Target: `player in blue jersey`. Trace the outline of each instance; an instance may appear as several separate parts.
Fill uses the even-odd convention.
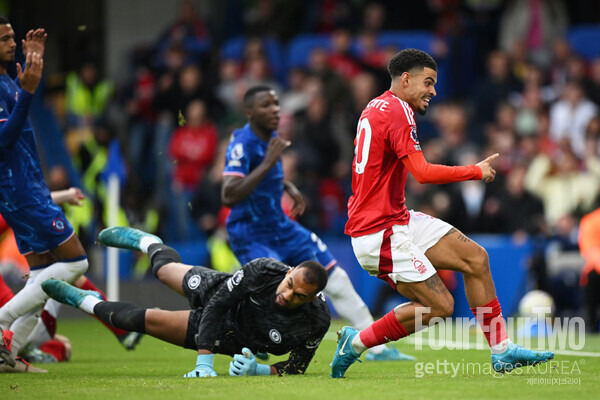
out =
[[[86,253],[60,207],[53,203],[49,190],[44,180],[33,127],[28,117],[29,107],[42,75],[46,34],[43,29],[30,30],[22,42],[25,63],[24,67],[17,63],[17,79],[13,80],[7,73],[8,66],[15,61],[16,42],[13,28],[5,17],[0,17],[0,212],[14,232],[19,250],[27,259],[31,272],[25,287],[12,299],[0,309],[0,362],[15,368],[15,356],[35,325],[37,319],[35,313],[40,310],[48,297],[40,286],[42,281],[53,278],[72,283],[87,270],[88,264]],[[11,370],[5,367],[3,371]]]
[[[288,217],[280,206],[284,189],[294,201],[291,215],[299,215],[303,213],[305,205],[301,194],[294,184],[284,179],[280,155],[291,143],[277,135],[275,131],[278,127],[280,118],[279,100],[274,90],[267,86],[256,86],[248,90],[244,97],[244,107],[248,122],[244,127],[233,132],[227,151],[222,190],[222,203],[232,209],[227,222],[227,227],[231,248],[242,265],[261,257],[270,257],[290,265],[296,265],[306,260],[316,260],[326,267],[329,277],[325,291],[339,315],[348,320],[355,327],[368,327],[374,320],[367,307],[355,290],[346,272],[342,269],[319,237]],[[367,360],[384,360],[415,359],[399,352],[393,348],[381,346],[370,349]]]

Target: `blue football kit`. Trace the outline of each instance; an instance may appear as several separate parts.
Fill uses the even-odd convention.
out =
[[[42,253],[55,248],[69,239],[74,233],[61,208],[53,203],[49,190],[45,182],[38,153],[34,129],[28,114],[33,95],[22,89],[8,75],[4,74],[0,76],[0,212],[9,226],[13,229],[19,250],[23,254]]]
[[[269,171],[249,196],[233,207],[227,221],[227,227],[231,248],[242,265],[256,258],[265,257],[273,258],[289,265],[295,265],[309,259],[318,261],[329,270],[337,263],[325,245],[316,235],[288,217],[281,208],[281,199],[284,191],[283,180],[283,171],[281,159]],[[261,139],[252,132],[247,123],[243,128],[234,131],[226,153],[226,161],[223,175],[245,177],[263,161],[269,143]],[[272,137],[278,135],[273,131]]]

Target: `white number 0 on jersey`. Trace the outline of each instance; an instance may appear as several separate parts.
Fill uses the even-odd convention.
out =
[[[355,152],[356,158],[355,171],[358,175],[364,173],[365,168],[368,161],[372,133],[371,126],[369,122],[368,118],[363,118],[358,124],[356,140],[356,145]]]

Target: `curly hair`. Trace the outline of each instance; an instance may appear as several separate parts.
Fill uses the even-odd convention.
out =
[[[392,79],[397,76],[416,68],[420,69],[427,68],[437,71],[437,64],[431,56],[425,52],[417,49],[408,48],[401,51],[394,55],[390,60],[388,66],[388,71]]]

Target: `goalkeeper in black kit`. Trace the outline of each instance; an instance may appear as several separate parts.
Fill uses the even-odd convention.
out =
[[[251,261],[233,275],[205,268],[182,264],[178,253],[155,236],[129,227],[112,227],[101,232],[98,241],[108,246],[137,250],[146,253],[150,259],[154,275],[170,288],[187,297],[191,310],[173,311],[140,308],[131,303],[104,301],[93,291],[85,291],[58,280],[47,280],[41,284],[45,292],[59,302],[79,308],[118,328],[147,334],[173,344],[198,351],[196,367],[184,377],[208,377],[217,375],[213,368],[214,353],[233,356],[229,370],[231,376],[301,374],[305,372],[330,324],[329,309],[321,292],[327,282],[327,273],[322,265],[312,259],[292,268],[273,259],[261,258]],[[289,353],[289,359],[272,365],[258,364],[254,355],[258,352],[279,355]]]

